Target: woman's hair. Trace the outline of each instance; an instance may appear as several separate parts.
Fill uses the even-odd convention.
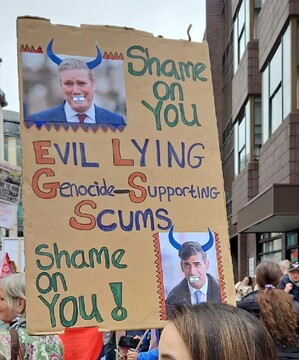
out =
[[[297,312],[293,304],[291,296],[283,290],[269,287],[265,290],[260,291],[257,298],[260,308],[260,319],[271,335],[276,345],[290,346],[295,344],[298,340],[296,332],[297,322]]]
[[[9,309],[11,310],[14,308],[15,302],[17,299],[21,298],[25,300],[26,300],[25,287],[25,274],[23,273],[19,273],[15,274],[12,274],[0,279],[0,285],[2,288],[5,294],[5,298]],[[25,308],[24,311],[22,315],[26,314],[25,313]]]
[[[171,320],[177,329],[183,340],[187,346],[192,360],[272,360],[277,359],[276,347],[270,335],[260,321],[255,317],[246,311],[230,305],[210,302],[206,302],[192,307],[183,307],[177,308]]]
[[[243,282],[246,277],[248,280],[248,286],[252,286],[253,282],[251,277],[246,275],[247,276],[244,276],[242,280]]]
[[[256,271],[256,282],[258,285],[260,289],[264,289],[266,285],[270,285],[277,286],[280,281],[282,274],[281,275],[281,270],[278,264],[273,262],[262,262],[257,266]]]

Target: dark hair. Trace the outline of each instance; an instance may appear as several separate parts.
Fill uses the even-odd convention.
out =
[[[181,248],[179,251],[179,255],[180,259],[185,261],[186,260],[190,258],[190,256],[193,256],[199,254],[197,253],[201,253],[202,255],[203,261],[206,261],[207,257],[201,246],[198,242],[190,241],[188,241],[183,243]]]
[[[258,265],[256,269],[256,282],[261,289],[264,289],[267,284],[270,285],[277,286],[280,281],[281,275],[281,270],[278,264],[273,262],[268,261],[270,262],[263,262]]]
[[[277,360],[277,354],[275,345],[270,335],[264,326],[257,318],[246,311],[230,305],[213,302],[207,302],[190,307],[185,306],[177,308],[170,320],[172,321],[186,345],[190,353],[192,360]]]
[[[281,289],[269,288],[265,290],[261,290],[257,297],[260,308],[260,319],[271,335],[276,345],[289,346],[296,344],[298,340],[296,331],[297,325],[297,312],[293,304],[292,298],[288,293]]]
[[[242,281],[246,278],[248,278],[248,286],[252,286],[253,284],[252,277],[245,275],[242,280]]]

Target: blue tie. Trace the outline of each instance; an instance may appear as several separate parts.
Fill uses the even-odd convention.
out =
[[[195,292],[196,300],[196,304],[200,304],[202,302],[201,298],[202,292],[200,290],[196,290]]]

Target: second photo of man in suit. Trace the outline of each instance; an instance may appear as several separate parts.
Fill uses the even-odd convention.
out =
[[[171,229],[168,236],[171,247],[168,247],[167,254],[164,250],[164,261],[162,256],[162,262],[171,262],[166,258],[174,253],[174,249],[178,251],[176,257],[178,256],[179,260],[179,265],[183,278],[170,288],[168,283],[166,285],[169,290],[165,293],[166,301],[166,312],[168,317],[170,317],[176,306],[185,305],[189,306],[208,301],[214,301],[221,302],[220,286],[217,278],[214,277],[217,263],[214,254],[215,249],[214,242],[214,234],[209,230],[208,235],[208,239],[202,240],[202,246],[197,240],[199,237],[203,239],[203,233],[188,233],[181,233],[180,235],[187,240],[181,243],[174,239],[173,233]],[[174,276],[174,267],[171,271],[173,276],[163,273],[163,278],[167,283],[170,278]],[[213,267],[210,267],[210,261],[208,258],[208,252],[213,263]],[[167,265],[164,264],[167,272]],[[173,255],[170,256],[173,260]],[[212,269],[212,275],[210,272]]]

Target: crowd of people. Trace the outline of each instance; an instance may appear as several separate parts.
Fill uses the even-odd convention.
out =
[[[292,263],[285,260],[278,264],[271,261],[261,262],[255,269],[255,287],[251,278],[247,275],[235,285],[236,299],[236,306],[225,304],[215,301],[204,301],[199,304],[177,304],[168,315],[168,321],[164,329],[157,329],[107,333],[99,336],[96,328],[76,329],[77,334],[72,333],[70,338],[58,335],[32,336],[26,332],[26,306],[25,273],[10,274],[0,279],[0,360],[70,359],[103,360],[164,360],[168,359],[183,360],[268,360],[277,359],[282,360],[299,359],[299,262]],[[84,336],[88,339],[84,355],[79,355]],[[77,335],[77,343],[73,342]]]

